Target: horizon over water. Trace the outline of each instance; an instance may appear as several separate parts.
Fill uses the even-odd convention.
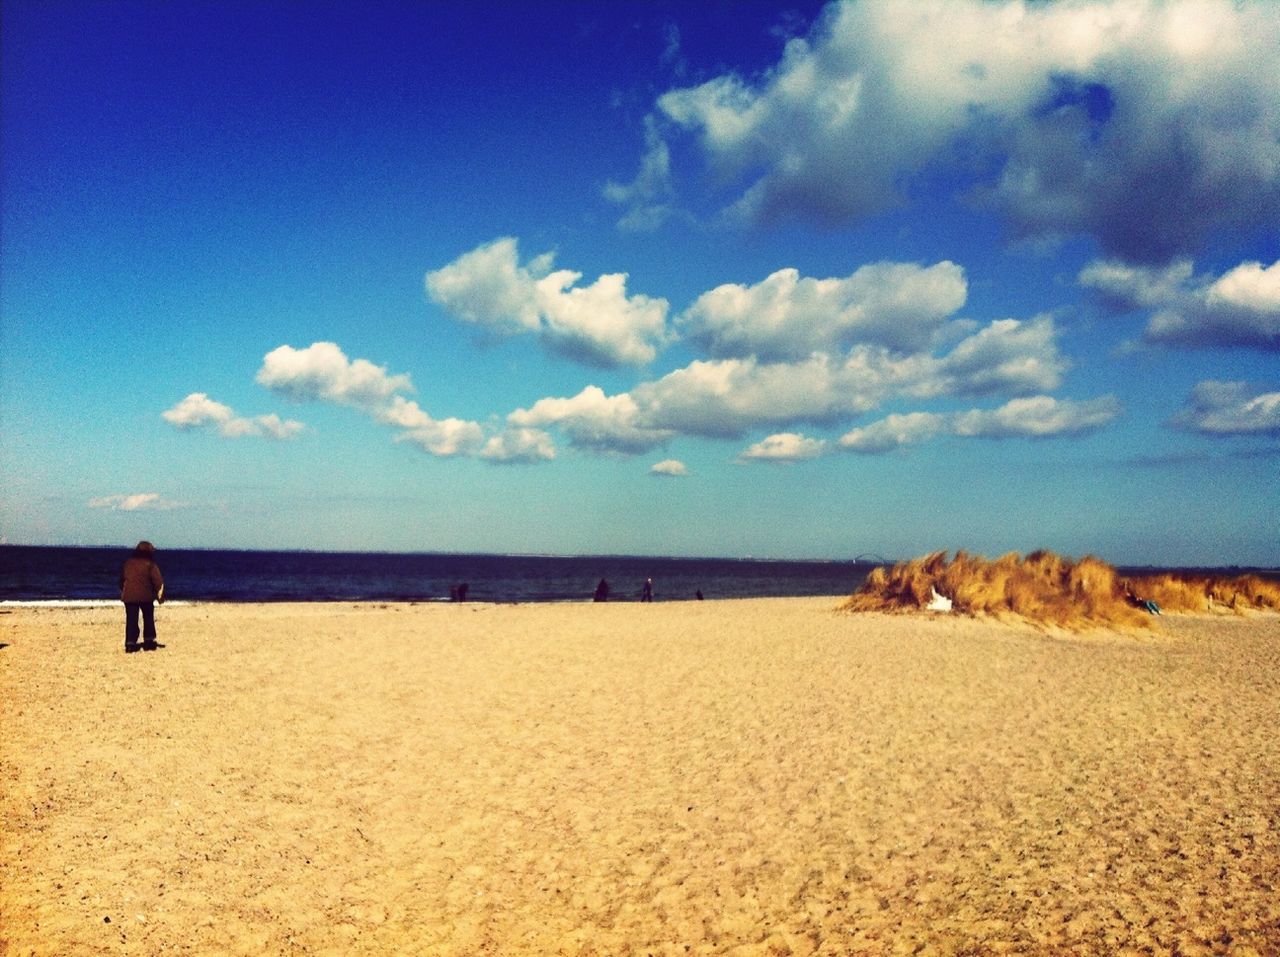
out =
[[[638,601],[645,578],[653,578],[655,601],[694,599],[700,590],[707,599],[766,597],[844,596],[856,591],[872,568],[896,561],[868,554],[850,560],[599,555],[566,556],[517,554],[179,548],[160,550],[156,559],[166,579],[167,601],[275,602],[280,601],[448,601],[453,586],[466,582],[469,602],[590,601],[600,578],[609,580],[612,601]],[[129,547],[5,545],[0,545],[0,604],[117,602],[119,566],[131,552]],[[1248,567],[1212,568],[1121,566],[1125,572],[1178,571],[1232,575],[1251,571],[1280,578],[1279,570]]]
[[[886,563],[876,555],[850,560],[784,560],[780,559],[605,555],[566,555],[177,548],[160,550],[156,558],[166,580],[167,601],[448,601],[453,585],[468,583],[468,602],[590,600],[601,577],[610,581],[610,601],[638,601],[644,580],[652,577],[656,601],[695,599],[698,590],[707,598],[790,597],[851,594],[874,566]],[[120,566],[132,551],[128,547],[0,545],[0,603],[118,601],[117,578]]]

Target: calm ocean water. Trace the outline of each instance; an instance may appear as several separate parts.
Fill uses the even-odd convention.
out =
[[[847,595],[857,588],[874,564],[856,561],[841,562],[621,557],[583,557],[190,550],[161,550],[156,558],[166,580],[166,599],[204,601],[448,600],[452,585],[467,582],[469,601],[589,601],[600,578],[610,582],[611,600],[636,601],[646,578],[653,578],[655,601],[692,599],[700,589],[707,599],[749,597]],[[118,600],[118,573],[129,549],[0,546],[0,601]]]

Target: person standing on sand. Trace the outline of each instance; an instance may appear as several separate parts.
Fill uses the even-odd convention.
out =
[[[647,578],[643,586],[641,600],[643,602],[652,602],[653,598],[653,583],[651,578]]]
[[[145,650],[157,649],[153,602],[164,603],[164,582],[160,571],[154,560],[155,548],[149,541],[141,541],[123,565],[120,577],[121,599],[125,606],[125,651],[129,653],[138,651],[139,626],[138,619],[141,614],[143,643],[141,647]]]

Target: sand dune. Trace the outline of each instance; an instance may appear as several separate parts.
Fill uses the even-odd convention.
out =
[[[625,605],[194,605],[160,610],[162,651],[124,656],[118,609],[13,609],[0,619],[0,954],[22,954],[1059,954],[1280,952],[1280,615],[1166,616],[1158,633],[1060,636],[955,616],[843,615],[834,598]]]
[[[1154,628],[1159,611],[1241,613],[1252,611],[1280,612],[1280,582],[1253,574],[1232,576],[1167,573],[1126,577],[1112,566],[1090,555],[1076,561],[1041,549],[1024,557],[1012,552],[993,560],[959,551],[950,559],[945,551],[873,569],[856,592],[840,605],[847,611],[919,612],[940,604],[957,613],[1077,631],[1104,628],[1129,630]]]

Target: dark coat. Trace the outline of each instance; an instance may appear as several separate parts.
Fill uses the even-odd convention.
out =
[[[139,556],[132,556],[124,563],[121,573],[121,601],[128,603],[143,603],[152,602],[162,597],[164,583],[160,570],[153,560]]]

